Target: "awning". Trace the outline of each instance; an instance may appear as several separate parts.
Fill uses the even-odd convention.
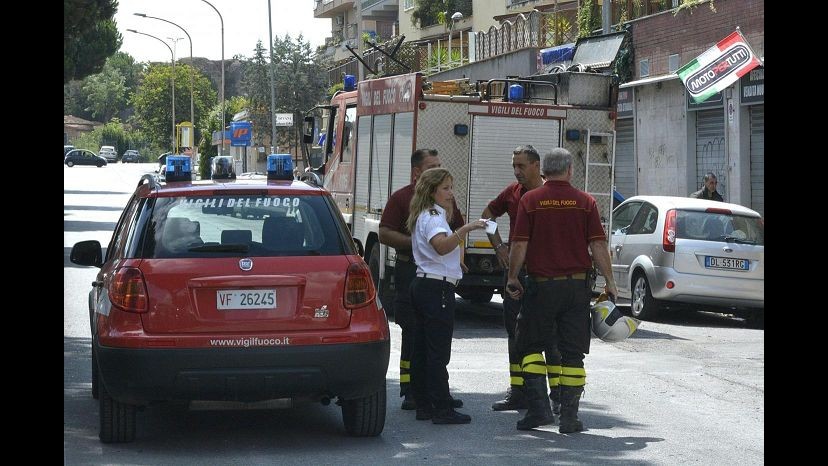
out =
[[[671,74],[663,75],[644,78],[638,80],[625,83],[621,84],[618,88],[626,88],[649,84],[666,81],[674,79],[679,79],[678,75],[673,73]]]

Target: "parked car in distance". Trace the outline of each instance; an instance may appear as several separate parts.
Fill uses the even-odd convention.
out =
[[[63,162],[69,167],[73,167],[75,165],[90,165],[100,167],[107,165],[107,160],[97,155],[90,151],[82,149],[76,149],[67,153]]]
[[[133,441],[136,435],[136,408],[158,401],[208,402],[215,406],[293,405],[294,400],[321,402],[324,406],[337,397],[346,433],[355,436],[377,436],[383,431],[386,414],[386,376],[390,352],[390,334],[386,315],[376,297],[370,271],[328,191],[299,181],[273,183],[263,176],[257,179],[191,181],[188,173],[175,174],[181,181],[160,182],[155,174],[142,177],[115,228],[105,257],[97,239],[75,243],[70,256],[72,263],[100,268],[88,302],[92,334],[92,396],[99,399],[100,438],[103,443]],[[218,207],[231,209],[238,204],[258,206],[267,214],[259,218],[226,216]]]
[[[71,150],[75,149],[75,146],[71,145],[64,145],[64,158]]]
[[[139,152],[136,150],[130,150],[125,151],[122,156],[121,161],[123,163],[138,163],[140,159]]]
[[[109,162],[113,162],[117,161],[117,154],[114,146],[102,145],[99,151],[99,156],[103,157]]]
[[[631,315],[642,318],[651,318],[664,308],[673,305],[688,304],[745,317],[755,326],[764,326],[764,221],[757,212],[740,205],[685,197],[653,196],[635,196],[624,201],[613,212],[610,243],[613,273],[620,297],[631,299]]]

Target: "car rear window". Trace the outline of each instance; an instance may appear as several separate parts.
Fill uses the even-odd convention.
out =
[[[250,256],[254,257],[340,255],[352,252],[341,229],[341,222],[333,214],[330,205],[322,195],[218,195],[214,196],[168,197],[155,199],[144,236],[141,258],[185,258]]]
[[[678,210],[676,217],[676,234],[678,238],[712,241],[731,241],[751,244],[764,245],[764,230],[761,218],[715,212],[710,212]]]

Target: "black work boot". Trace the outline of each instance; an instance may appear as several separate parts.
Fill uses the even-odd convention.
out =
[[[468,415],[460,413],[454,410],[454,408],[447,408],[433,411],[432,423],[437,424],[467,424],[471,422],[471,417]]]
[[[492,410],[497,411],[502,411],[524,409],[527,407],[526,400],[522,387],[510,386],[507,390],[505,399],[493,403]]]
[[[575,387],[571,386],[561,386],[561,413],[559,427],[559,433],[570,433],[583,431],[584,427],[582,423],[578,418],[577,414],[579,406],[579,400],[583,391],[583,387],[579,386]]]
[[[516,427],[519,430],[529,430],[539,426],[546,425],[554,423],[555,419],[553,412],[552,412],[546,390],[546,377],[525,377],[523,390],[526,400],[528,409],[525,417],[517,422]]]
[[[554,387],[550,387],[549,397],[552,402],[552,408],[553,412],[556,416],[560,416],[561,412],[561,402],[560,389],[560,385]]]

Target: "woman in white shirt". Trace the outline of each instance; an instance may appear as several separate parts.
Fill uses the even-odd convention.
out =
[[[450,358],[455,306],[455,288],[463,274],[461,266],[462,239],[469,231],[485,228],[485,221],[479,220],[467,224],[452,232],[447,220],[453,216],[453,179],[447,169],[433,168],[423,172],[418,179],[410,206],[408,228],[412,233],[412,250],[418,270],[410,288],[412,303],[415,309],[416,322],[411,374],[412,385],[417,406],[416,419],[421,420],[431,419],[434,424],[465,424],[471,421],[471,417],[453,410],[449,393],[447,368]]]

